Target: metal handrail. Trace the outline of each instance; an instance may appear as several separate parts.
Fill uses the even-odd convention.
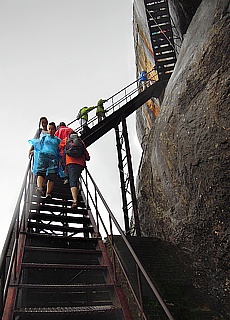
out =
[[[147,320],[146,316],[143,309],[143,304],[141,290],[139,286],[139,292],[140,300],[135,293],[135,291],[130,282],[128,275],[127,275],[120,259],[117,251],[113,243],[113,232],[111,226],[112,221],[118,232],[122,238],[131,255],[135,262],[137,270],[137,278],[140,278],[139,272],[143,276],[146,281],[151,289],[169,320],[174,320],[174,319],[169,310],[166,304],[144,268],[142,264],[138,258],[119,224],[112,212],[95,182],[92,176],[86,167],[86,179],[88,183],[86,184],[84,179],[82,178],[87,195],[87,199],[91,199],[93,205],[96,213],[96,225],[97,223],[96,229],[99,230],[99,221],[100,221],[108,240],[109,240],[110,244],[120,266],[126,278],[128,284],[135,299],[139,309],[142,315],[142,320]],[[107,229],[101,214],[100,213],[98,207],[98,197],[94,200],[88,188],[89,184],[89,178],[94,188],[94,192],[100,199],[109,216],[110,232]],[[89,205],[87,202],[87,208]],[[115,264],[113,268],[116,268]]]
[[[140,81],[139,77],[138,79],[134,81],[114,94],[105,100],[107,102],[111,101],[109,106],[105,109],[105,113],[108,115],[119,109],[130,100],[133,98],[134,94],[139,93],[141,89]],[[93,123],[97,120],[97,116],[94,116],[88,120],[87,124],[90,128],[95,124]],[[75,119],[68,123],[67,126],[71,125],[73,123],[78,120],[76,117]],[[78,132],[83,128],[80,126],[75,129],[76,132]],[[148,72],[147,71],[147,75],[151,74],[155,68],[154,68]],[[119,97],[120,93],[124,93],[122,97]],[[149,80],[150,82],[154,82],[153,79]],[[127,89],[131,90],[127,92]],[[156,78],[155,81],[157,80]]]
[[[27,211],[27,206],[30,195],[30,190],[29,186],[33,180],[31,169],[31,160],[30,158],[26,171],[18,198],[12,218],[6,238],[2,251],[0,259],[0,277],[1,281],[0,290],[0,315],[2,316],[4,309],[8,290],[10,281],[17,281],[17,272],[16,274],[17,267],[19,240],[20,232],[25,228],[26,224],[25,218]]]

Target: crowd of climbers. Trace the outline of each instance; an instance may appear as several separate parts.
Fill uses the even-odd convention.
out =
[[[29,140],[31,147],[29,151],[29,157],[33,156],[33,167],[32,169],[37,178],[37,183],[36,192],[39,197],[44,196],[48,199],[52,199],[52,194],[55,178],[58,174],[63,179],[63,183],[69,183],[69,185],[73,200],[72,208],[77,208],[77,197],[79,186],[79,179],[82,171],[86,165],[86,161],[90,161],[90,157],[84,143],[73,129],[67,127],[65,123],[61,122],[57,129],[54,122],[49,123],[46,117],[41,117],[39,123],[39,128],[34,138]],[[69,139],[76,139],[81,142],[81,154],[77,157],[69,156],[64,150]],[[44,187],[46,184],[46,190],[44,193]]]
[[[79,179],[83,170],[86,166],[86,162],[91,159],[84,143],[75,131],[67,126],[66,126],[65,122],[60,122],[57,129],[54,122],[49,123],[46,117],[41,117],[39,121],[39,127],[33,139],[28,140],[31,146],[29,152],[29,157],[33,156],[33,172],[37,178],[37,186],[36,191],[38,196],[45,196],[47,199],[52,198],[52,192],[56,175],[59,174],[63,180],[64,184],[70,183],[69,184],[73,200],[72,208],[77,208],[77,198],[79,187]],[[76,120],[78,120],[82,129],[80,133],[81,135],[86,133],[90,130],[88,126],[88,113],[96,108],[96,114],[99,124],[106,116],[106,111],[104,108],[105,99],[99,99],[96,106],[89,107],[85,106],[79,110]],[[140,74],[139,83],[143,90],[150,85],[147,73],[144,69]],[[67,145],[70,146],[70,142],[81,150],[80,154],[75,154],[67,153]],[[43,188],[46,184],[46,193]]]
[[[86,162],[91,159],[83,141],[73,129],[66,126],[65,122],[60,122],[57,128],[54,122],[49,123],[47,117],[41,117],[39,121],[39,127],[33,139],[28,140],[31,146],[29,152],[29,157],[33,156],[33,172],[36,176],[37,182],[36,192],[39,197],[44,196],[48,199],[52,199],[52,192],[54,185],[55,177],[57,174],[62,178],[64,184],[69,184],[73,201],[72,207],[77,209],[77,198],[79,187],[79,179],[83,170],[86,166]],[[97,102],[97,105],[92,107],[85,107],[81,108],[77,116],[81,126],[82,130],[80,133],[83,134],[89,130],[88,123],[88,114],[91,110],[96,109],[96,114],[99,122],[105,118],[104,104],[107,100],[101,99]],[[78,150],[78,154],[72,154],[66,151],[70,144],[70,141]],[[46,190],[44,193],[44,187],[46,184]]]

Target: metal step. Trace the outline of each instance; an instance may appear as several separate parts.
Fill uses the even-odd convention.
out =
[[[56,176],[52,178],[54,178],[54,187],[52,191],[52,198],[55,198],[63,200],[71,200],[72,198],[71,192],[69,186],[63,184],[63,180],[60,177]],[[34,189],[34,196],[36,196],[36,193]],[[44,191],[45,191],[44,187],[43,190]],[[43,198],[45,197],[40,197]]]
[[[99,264],[99,259],[101,256],[101,251],[99,250],[67,249],[59,248],[36,247],[32,246],[30,247],[26,246],[25,248],[23,261],[26,263],[53,263],[58,264],[56,263],[75,264],[82,264],[86,265],[87,264],[93,265]]]
[[[163,36],[167,42],[169,38],[172,43],[173,41],[173,36],[171,28],[167,29],[164,29],[163,33],[160,29],[159,31],[159,29],[154,31],[152,29],[150,33],[151,33],[151,37],[156,39],[157,41],[160,37],[160,40]],[[155,43],[154,40],[153,43]]]
[[[28,229],[36,229],[36,231],[39,230],[59,231],[60,232],[67,233],[67,232],[76,234],[79,233],[91,233],[94,231],[93,227],[84,227],[80,228],[70,227],[58,225],[50,224],[38,223],[29,221],[28,224]]]
[[[52,192],[52,197],[55,198],[65,200],[72,200],[72,195],[69,193],[68,192],[64,193],[61,188],[55,188],[57,189],[53,188],[55,189]]]
[[[31,212],[32,210],[41,211],[39,212],[44,211],[55,212],[62,213],[66,213],[79,214],[86,215],[88,214],[86,209],[78,208],[72,208],[56,206],[47,205],[31,204],[30,208]],[[53,199],[49,200],[52,201],[52,200]]]
[[[95,250],[98,242],[102,238],[98,238],[80,237],[76,236],[72,237],[68,236],[59,236],[47,234],[33,233],[26,232],[26,245],[29,246],[36,246],[38,247],[43,246],[53,248],[79,249],[90,249]]]
[[[165,66],[165,64],[163,68],[160,67],[162,66],[158,66],[158,73],[160,76],[165,74],[169,74],[167,73],[170,72],[172,73],[174,69],[174,65]]]
[[[106,270],[107,268],[106,266],[100,265],[82,265],[70,264],[72,265],[66,264],[52,264],[34,263],[23,263],[21,264],[22,268],[28,268],[49,269],[72,269],[79,270],[77,269],[83,270],[81,269],[88,270],[92,269],[97,270]]]
[[[90,254],[101,255],[101,250],[79,249],[59,248],[61,247],[55,248],[57,247],[48,247],[30,246],[25,246],[25,253],[26,251],[30,251],[34,252],[36,251],[49,252],[58,252],[67,253],[82,254],[80,253],[86,254]]]
[[[166,6],[162,7],[158,7],[157,9],[154,5],[152,6],[147,6],[147,9],[151,15],[151,16],[155,18],[162,15],[166,15],[167,14],[168,16],[168,11]],[[147,12],[147,16],[149,20],[150,18],[150,16]]]
[[[49,204],[56,205],[64,207],[71,207],[71,206],[73,202],[71,199],[54,198],[54,197],[51,199],[46,199],[45,197],[41,197],[39,200],[39,203],[44,204]],[[85,204],[82,199],[82,197],[78,196],[78,201],[79,207],[84,208],[85,208]],[[32,203],[36,203],[38,202],[38,198],[37,195],[33,195],[32,198]]]
[[[162,52],[158,52],[155,56],[157,61],[159,59],[164,59],[168,58],[175,59],[175,54],[173,50],[166,50],[168,51],[164,50],[164,52],[162,49]]]
[[[108,271],[106,266],[97,265],[93,264],[92,265],[76,264],[65,264],[61,263],[57,264],[53,263],[45,264],[47,263],[22,263],[21,278],[20,282],[22,283],[52,285],[61,284],[59,285],[72,284],[88,284],[97,283],[106,284],[107,271]]]
[[[163,30],[167,30],[171,29],[171,23],[170,25],[169,21],[161,23],[160,22],[157,24],[156,25],[154,21],[151,22],[153,23],[149,23],[150,31],[151,32],[157,32],[162,30],[165,31]]]
[[[18,319],[28,320],[32,319],[35,320],[40,319],[44,320],[57,319],[61,320],[66,319],[70,320],[74,319],[83,320],[87,319],[94,320],[98,319],[103,320],[119,320],[123,319],[121,308],[115,306],[109,305],[100,306],[68,307],[44,308],[22,308],[14,310],[14,319],[17,319],[16,316],[23,316]]]
[[[155,2],[151,5],[153,6],[147,6],[148,11],[149,10],[152,10],[159,9],[159,10],[164,8],[167,9],[167,6],[166,1],[162,2],[163,1],[156,2],[158,1],[153,1]]]
[[[19,289],[18,296],[17,307],[23,308],[28,307],[56,307],[87,306],[112,305],[112,301],[114,296],[114,285],[98,284],[91,284],[59,285],[50,285],[26,284],[20,285],[19,283],[18,288]]]
[[[160,58],[157,58],[156,63],[156,64],[161,65],[164,67],[166,65],[171,64],[176,62],[176,58],[172,56],[168,58],[162,58],[164,57]]]
[[[167,42],[168,43],[158,45],[154,45],[153,49],[155,53],[155,54],[171,50],[173,50],[171,45]]]
[[[47,284],[26,284],[25,283],[17,285],[18,288],[37,289],[49,289],[53,290],[53,289],[57,290],[61,289],[62,290],[67,290],[72,289],[70,290],[76,289],[74,290],[91,289],[107,289],[112,288],[115,286],[112,284],[103,284],[99,283],[91,284],[62,284],[64,285],[56,284],[49,285]]]
[[[29,219],[39,221],[52,221],[66,223],[86,224],[90,225],[90,220],[89,218],[85,216],[81,217],[76,217],[63,215],[57,214],[43,213],[31,212],[29,215]]]
[[[169,44],[168,40],[162,35],[164,34],[160,34],[156,36],[155,35],[152,39],[153,49],[156,46],[164,45],[165,44]],[[167,36],[170,41],[172,40],[172,34],[171,36]]]
[[[165,13],[161,15],[157,14],[159,15],[152,15],[153,18],[150,18],[149,21],[149,25],[156,25],[156,23],[160,25],[163,23],[168,23],[170,19],[168,15]]]

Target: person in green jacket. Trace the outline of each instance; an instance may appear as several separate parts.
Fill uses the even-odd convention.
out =
[[[84,107],[82,107],[79,111],[76,119],[79,120],[80,125],[83,129],[81,133],[82,134],[88,131],[89,129],[87,122],[88,124],[88,113],[92,110],[96,108],[97,106],[88,107],[86,106]]]
[[[77,120],[79,120],[81,126],[85,126],[83,125],[87,124],[88,120],[88,113],[92,110],[96,108],[97,106],[88,107],[86,106],[84,107],[82,107],[79,111],[78,115],[77,116]]]
[[[101,99],[97,102],[97,106],[96,113],[98,119],[98,123],[102,121],[105,117],[105,113],[104,106],[103,104],[108,100]]]

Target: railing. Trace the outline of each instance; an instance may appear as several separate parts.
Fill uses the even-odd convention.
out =
[[[0,288],[0,316],[2,316],[4,309],[7,295],[9,287],[10,281],[17,282],[18,258],[18,253],[20,237],[20,232],[25,230],[29,209],[32,186],[34,182],[34,177],[31,171],[31,160],[30,160],[26,170],[25,176],[22,185],[16,205],[9,229],[2,252],[0,260],[0,281],[1,279]]]
[[[136,96],[142,90],[142,86],[139,79],[137,79],[113,95],[111,97],[107,98],[106,103],[109,103],[109,106],[105,108],[106,116],[110,115],[114,112],[119,109]],[[156,73],[155,68],[152,69],[152,70],[147,73],[149,80],[148,79],[149,85],[157,81],[158,77]],[[90,117],[91,113],[91,110],[88,115],[89,115],[89,119],[87,123],[90,129],[91,128],[95,125],[97,124],[97,116]],[[74,130],[79,133],[82,129],[81,125]],[[69,123],[68,122],[68,126],[78,120],[76,119],[75,119]]]
[[[116,280],[116,269],[119,268],[122,272],[128,285],[129,291],[133,296],[138,307],[141,320],[148,320],[146,308],[143,300],[143,296],[146,291],[150,292],[151,301],[157,311],[159,318],[154,314],[154,319],[158,320],[168,319],[173,320],[173,317],[163,299],[139,260],[118,222],[109,207],[88,170],[86,168],[86,175],[84,180],[82,177],[82,184],[83,194],[85,195],[85,199],[88,209],[90,206],[90,214],[92,214],[96,225],[94,227],[98,235],[103,234],[106,238],[112,251],[112,257],[114,273],[114,277]],[[136,268],[136,276],[132,279],[128,276],[127,271],[123,265],[118,251],[116,248],[114,238],[115,234],[119,235],[128,251]]]

